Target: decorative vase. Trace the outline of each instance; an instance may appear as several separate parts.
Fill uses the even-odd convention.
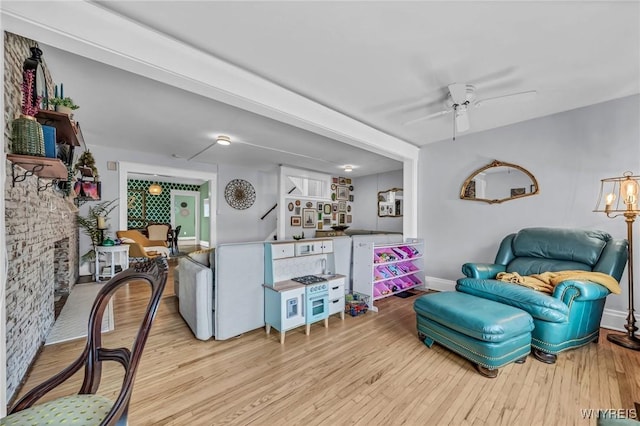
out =
[[[12,122],[12,152],[15,154],[20,154],[34,156],[45,156],[45,145],[42,127],[33,116],[22,115]]]

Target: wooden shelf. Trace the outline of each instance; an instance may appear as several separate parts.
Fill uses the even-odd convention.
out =
[[[52,126],[56,128],[56,142],[74,146],[84,146],[84,141],[79,126],[70,119],[69,115],[49,110],[40,110],[36,115],[36,119],[42,124]]]
[[[32,156],[12,154],[7,154],[7,159],[11,161],[15,167],[16,164],[26,170],[25,174],[16,176],[14,169],[13,172],[13,183],[25,180],[27,176],[35,175],[44,179],[53,179],[68,180],[68,172],[67,168],[61,160],[54,158]]]

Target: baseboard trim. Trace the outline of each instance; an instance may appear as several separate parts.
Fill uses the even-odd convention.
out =
[[[600,327],[613,330],[625,332],[624,325],[626,322],[627,312],[604,308],[602,317]],[[428,289],[438,291],[455,291],[456,281],[448,280],[435,277],[425,276],[425,287]]]
[[[199,241],[199,245],[202,247],[207,248],[209,247],[209,242],[207,241]]]
[[[627,312],[614,310],[605,308],[602,317],[600,326],[603,328],[619,331],[626,332],[624,328],[624,324],[626,323]]]
[[[425,287],[428,289],[438,291],[455,291],[456,282],[454,281],[444,279],[435,277],[425,276]]]

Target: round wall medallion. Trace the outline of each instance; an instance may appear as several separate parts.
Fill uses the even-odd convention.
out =
[[[186,208],[187,207],[187,203],[185,202],[181,202],[180,206],[183,208]]]
[[[242,210],[251,207],[255,201],[256,197],[255,189],[250,182],[240,179],[234,179],[227,184],[224,193],[225,199],[230,206],[236,209]]]

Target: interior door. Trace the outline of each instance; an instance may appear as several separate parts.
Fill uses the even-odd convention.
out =
[[[172,228],[175,229],[179,226],[181,227],[179,236],[179,240],[193,240],[197,243],[199,232],[199,193],[192,191],[176,191],[172,190],[171,196],[172,200],[172,215],[171,220]]]

